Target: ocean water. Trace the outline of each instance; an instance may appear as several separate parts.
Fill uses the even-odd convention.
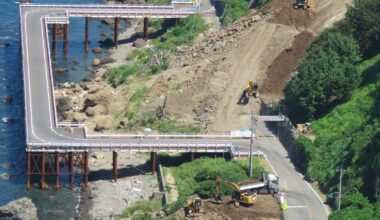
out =
[[[61,190],[57,191],[50,189],[43,191],[37,188],[32,188],[31,192],[27,192],[26,187],[25,136],[24,117],[23,78],[20,49],[19,18],[19,6],[17,2],[9,0],[0,0],[0,45],[9,44],[10,47],[0,47],[0,98],[10,95],[13,99],[9,105],[0,101],[0,118],[7,117],[14,119],[13,123],[9,124],[0,123],[0,205],[3,205],[11,201],[25,196],[30,197],[37,206],[39,219],[69,219],[74,218],[78,202],[80,188],[76,188],[73,192],[67,188],[68,178],[65,167],[61,168],[62,175],[61,182],[64,186]],[[94,57],[107,56],[106,52],[102,54],[84,53],[84,19],[70,19],[68,58],[67,60],[63,58],[63,46],[60,40],[58,44],[57,59],[53,67],[65,67],[69,69],[69,72],[62,74],[54,73],[54,83],[73,82],[77,82],[92,75],[86,69],[91,66]],[[102,40],[106,37],[101,35],[102,32],[107,34],[112,40],[112,31],[111,27],[104,25],[98,20],[90,20],[90,49],[101,45],[97,42]],[[102,3],[103,0],[40,0],[32,2],[37,3]],[[80,176],[77,175],[76,183],[80,183]],[[10,175],[10,179],[4,178],[3,175]],[[53,186],[54,180],[49,181]],[[79,64],[73,61],[79,61]]]

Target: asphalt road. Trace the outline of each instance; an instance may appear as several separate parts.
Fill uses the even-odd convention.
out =
[[[65,10],[61,9],[20,7],[22,45],[24,80],[25,111],[26,121],[27,145],[32,147],[36,145],[47,147],[52,146],[55,148],[66,149],[69,145],[80,147],[80,143],[86,145],[88,150],[92,146],[108,146],[112,145],[117,146],[129,147],[138,145],[165,146],[169,148],[178,148],[178,144],[187,144],[191,145],[188,151],[204,151],[209,148],[211,153],[215,148],[215,151],[226,151],[227,147],[231,145],[231,141],[225,140],[216,140],[211,138],[195,139],[182,138],[178,139],[168,138],[139,140],[127,138],[114,138],[110,137],[106,138],[90,139],[85,136],[82,128],[78,128],[75,133],[71,133],[60,128],[56,128],[55,117],[54,98],[52,94],[53,88],[49,63],[48,43],[45,39],[46,33],[46,29],[43,17],[52,13],[59,13],[64,14]],[[200,149],[193,147],[198,146],[207,146]],[[44,150],[39,147],[38,150]]]
[[[276,137],[269,137],[273,134],[265,127],[263,123],[259,123],[256,132],[259,136],[258,140],[254,144],[254,150],[259,150],[266,154],[267,158],[273,166],[277,176],[279,176],[280,187],[280,191],[285,192],[288,207],[288,211],[285,212],[285,218],[291,220],[328,220],[327,211],[322,203],[303,178],[302,174],[299,173],[289,159],[285,149]],[[249,150],[249,141],[241,141],[239,142],[235,142],[241,150]]]

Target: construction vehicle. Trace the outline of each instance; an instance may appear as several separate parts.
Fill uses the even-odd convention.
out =
[[[216,188],[215,197],[217,201],[221,201],[220,192],[220,185],[223,184],[233,189],[234,189],[234,191],[231,196],[233,201],[235,205],[235,207],[239,207],[240,204],[251,205],[252,205],[256,202],[257,198],[257,193],[253,192],[249,190],[249,187],[245,187],[245,185],[239,185],[233,182],[227,181],[217,177],[215,182]]]
[[[300,8],[306,9],[311,7],[311,6],[313,2],[313,0],[296,0],[295,4],[294,2],[294,7],[295,9]]]
[[[250,95],[251,96],[257,98],[259,97],[259,86],[257,82],[253,83],[252,81],[249,81],[247,85],[246,89],[244,89],[242,94],[238,102],[239,105],[244,105],[248,104]]]
[[[185,217],[195,217],[196,215],[200,213],[202,205],[202,200],[196,193],[195,195],[189,196],[186,202],[186,206],[184,208],[185,213]]]
[[[312,134],[311,123],[308,123],[308,122],[304,124],[297,124],[297,132],[307,135],[311,135]]]
[[[260,193],[262,192],[274,195],[275,194],[277,194],[279,190],[279,178],[273,174],[263,172],[263,178],[261,182],[258,182],[247,185],[244,186],[251,188],[249,189]]]

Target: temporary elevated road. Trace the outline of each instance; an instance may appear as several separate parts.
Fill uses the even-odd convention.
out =
[[[20,4],[20,10],[23,69],[24,73],[25,116],[26,124],[26,140],[28,152],[80,152],[103,151],[167,151],[190,152],[225,152],[231,150],[232,146],[231,139],[227,140],[229,136],[225,134],[203,135],[160,135],[151,136],[147,139],[145,135],[99,135],[95,138],[88,134],[83,125],[79,124],[64,124],[58,122],[55,104],[53,80],[49,46],[48,29],[48,24],[62,24],[69,23],[69,17],[95,17],[144,18],[148,17],[157,18],[181,18],[198,12],[197,5],[189,6],[185,4],[178,5],[174,4],[167,6],[133,5],[57,5],[35,4]],[[179,4],[184,2],[179,0]]]

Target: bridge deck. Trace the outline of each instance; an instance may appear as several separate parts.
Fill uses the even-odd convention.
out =
[[[150,140],[140,135],[103,135],[88,134],[83,125],[59,123],[56,113],[52,69],[50,55],[48,32],[47,25],[51,23],[68,23],[70,17],[145,17],[176,18],[184,17],[198,12],[196,6],[177,8],[175,4],[167,6],[125,5],[60,5],[20,4],[22,54],[24,81],[26,133],[27,151],[34,152],[50,152],[54,151],[67,152],[96,151],[172,151],[189,152],[193,151],[204,152],[222,152],[229,151],[232,147],[231,140],[226,139],[229,135],[177,135],[173,134],[149,136]],[[70,127],[76,132],[68,132],[64,127]]]

